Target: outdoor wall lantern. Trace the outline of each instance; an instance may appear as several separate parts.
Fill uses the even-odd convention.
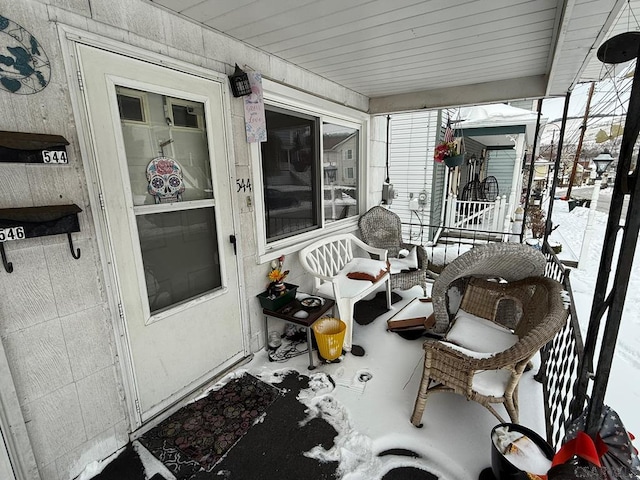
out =
[[[237,98],[251,94],[251,87],[248,76],[236,63],[235,66],[235,70],[233,74],[229,76],[230,83],[233,96]]]
[[[597,179],[600,180],[602,175],[613,161],[614,159],[608,150],[605,150],[592,160],[596,167],[596,171]]]

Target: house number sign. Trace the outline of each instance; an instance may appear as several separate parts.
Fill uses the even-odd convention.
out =
[[[5,241],[24,239],[25,235],[24,229],[21,225],[17,227],[11,227],[3,229],[0,229],[0,242],[7,242]]]
[[[54,164],[67,164],[68,162],[66,151],[54,151],[42,150],[42,157],[43,163]]]

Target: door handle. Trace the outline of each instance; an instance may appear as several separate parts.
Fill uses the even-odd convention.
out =
[[[232,235],[229,236],[229,240],[232,245],[233,245],[234,251],[234,255],[237,255],[236,237],[236,236],[232,234]]]

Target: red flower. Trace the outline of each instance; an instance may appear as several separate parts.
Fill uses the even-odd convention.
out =
[[[435,147],[434,154],[434,160],[439,163],[443,162],[444,159],[450,157],[458,155],[456,142],[442,142]]]

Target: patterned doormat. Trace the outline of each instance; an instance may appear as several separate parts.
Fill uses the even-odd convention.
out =
[[[256,419],[265,413],[268,408],[280,394],[279,390],[246,373],[241,377],[231,381],[218,390],[211,392],[205,397],[185,406],[139,438],[140,442],[172,472],[178,480],[191,478],[198,471],[210,472],[228,450],[246,434]]]

